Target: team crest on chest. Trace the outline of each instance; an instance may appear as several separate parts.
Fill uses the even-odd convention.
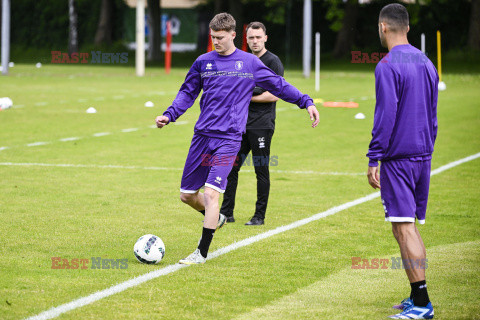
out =
[[[243,61],[236,61],[235,64],[235,69],[238,70],[242,70],[243,66]]]

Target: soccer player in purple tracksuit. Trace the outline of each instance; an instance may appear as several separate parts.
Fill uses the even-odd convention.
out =
[[[437,117],[438,75],[432,62],[420,51],[408,43],[409,19],[407,10],[401,4],[389,4],[382,9],[379,16],[379,34],[382,45],[388,48],[389,54],[378,63],[375,72],[376,102],[372,138],[367,155],[369,159],[368,178],[369,184],[374,188],[381,188],[381,197],[385,212],[385,220],[392,222],[392,231],[399,245],[402,259],[411,287],[410,297],[403,300],[401,304],[393,307],[403,311],[389,317],[396,319],[432,319],[434,314],[433,308],[428,296],[425,278],[426,258],[426,251],[423,241],[415,224],[415,219],[421,224],[425,224],[425,218],[429,188],[432,155],[437,134]],[[377,161],[381,161],[380,178]]]
[[[187,74],[185,80],[172,104],[162,115],[156,118],[157,127],[161,128],[171,122],[175,122],[192,105],[203,88],[203,92],[200,102],[200,115],[194,129],[194,134],[186,161],[181,182],[180,197],[183,202],[205,215],[202,234],[197,249],[187,257],[178,262],[185,264],[197,264],[204,263],[215,231],[225,223],[227,217],[219,214],[219,194],[225,191],[228,176],[234,163],[241,144],[242,135],[245,131],[249,105],[255,85],[259,86],[285,101],[296,104],[302,109],[306,108],[312,121],[312,128],[319,124],[319,114],[311,98],[298,90],[268,68],[254,55],[237,49],[234,44],[236,22],[229,13],[220,13],[213,18],[209,25],[215,50],[197,58]],[[204,194],[198,191],[205,186]]]

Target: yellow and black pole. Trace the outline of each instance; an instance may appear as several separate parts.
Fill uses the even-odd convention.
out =
[[[439,82],[438,87],[439,91],[442,91],[446,89],[446,85],[442,80],[442,71],[441,52],[441,34],[439,30],[437,30],[437,67],[439,78]]]

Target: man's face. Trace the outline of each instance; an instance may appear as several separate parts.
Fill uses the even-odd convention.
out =
[[[267,36],[263,30],[262,28],[257,29],[249,28],[247,31],[247,42],[251,51],[255,54],[261,52],[265,47],[265,43],[267,40]]]
[[[236,33],[233,31],[227,32],[229,31],[215,31],[211,29],[210,31],[211,33],[212,42],[217,53],[222,55],[229,51],[234,45],[233,41],[235,37]]]

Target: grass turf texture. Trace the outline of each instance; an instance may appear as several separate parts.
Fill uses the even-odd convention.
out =
[[[35,314],[153,270],[175,263],[193,251],[200,235],[203,217],[180,202],[178,192],[182,169],[199,111],[197,104],[178,120],[188,122],[160,130],[150,128],[156,117],[171,103],[185,75],[186,69],[174,69],[169,77],[160,69],[150,69],[145,78],[135,78],[133,70],[124,67],[46,66],[40,69],[17,64],[9,77],[0,77],[0,97],[9,96],[20,107],[0,112],[0,149],[0,162],[87,165],[83,167],[60,167],[0,165],[0,231],[2,241],[0,260],[0,319],[18,319]],[[399,252],[388,223],[383,222],[383,211],[378,198],[369,202],[208,261],[206,265],[183,269],[62,315],[60,319],[80,318],[239,319],[383,318],[395,311],[389,308],[408,295],[409,285],[403,270],[351,270],[351,257],[374,258],[399,257]],[[235,223],[227,225],[215,235],[211,251],[279,226],[287,224],[371,193],[365,176],[318,174],[331,172],[364,173],[367,166],[365,155],[370,137],[374,104],[374,71],[352,65],[351,71],[329,69],[322,76],[321,94],[315,94],[313,81],[303,79],[300,72],[286,72],[287,80],[315,98],[342,101],[352,99],[361,105],[358,109],[319,108],[321,116],[320,127],[311,130],[307,114],[284,102],[278,102],[277,124],[271,155],[278,155],[279,165],[271,168],[272,188],[265,227],[247,227],[243,225],[253,213],[256,196],[253,167],[245,167],[240,176]],[[480,159],[433,176],[426,225],[419,228],[427,247],[429,292],[438,319],[478,319],[480,291],[478,271],[480,234],[479,199]],[[476,74],[444,74],[447,90],[439,96],[439,133],[432,169],[480,151],[480,114],[478,107],[480,76]],[[159,235],[166,244],[166,257],[157,267],[136,263],[131,249],[137,238],[146,233]],[[51,257],[128,259],[128,269],[86,270],[52,270]],[[366,113],[367,120],[354,120],[356,112]],[[146,100],[154,101],[155,108],[142,107]],[[98,114],[85,114],[90,105],[98,110]],[[26,147],[34,142],[49,142],[45,145]],[[274,171],[315,171],[310,174]],[[93,137],[99,132],[110,132],[107,136]],[[70,137],[78,137],[75,141],[59,141]],[[148,170],[153,166],[171,170]],[[129,128],[138,128],[132,132],[121,132]],[[116,165],[126,168],[102,167]]]

